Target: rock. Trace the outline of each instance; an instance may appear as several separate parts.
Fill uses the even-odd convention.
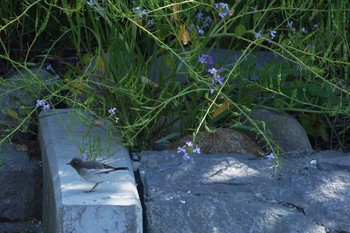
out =
[[[350,171],[350,155],[349,153],[345,154],[340,152],[322,151],[317,154],[317,165],[319,169],[327,170],[344,169],[348,171]]]
[[[39,221],[32,219],[34,220],[30,220],[21,222],[8,222],[0,223],[0,232],[5,233],[42,233],[44,232],[42,224],[43,223]]]
[[[231,129],[221,128],[216,130],[212,133],[205,131],[199,133],[196,138],[196,144],[198,144],[201,149],[201,153],[208,154],[216,153],[237,154],[249,154],[260,155],[261,151],[258,145],[244,133]],[[192,136],[188,135],[172,143],[169,148],[175,150],[179,147],[185,145],[186,141],[192,141]]]
[[[271,134],[272,140],[278,144],[282,152],[307,151],[312,149],[310,142],[306,133],[304,129],[298,121],[292,116],[286,113],[277,113],[264,109],[260,108],[256,108],[251,111],[250,116],[253,119],[259,121],[264,121],[266,124],[266,128]],[[260,144],[262,148],[265,144]]]
[[[346,168],[336,167],[329,167],[327,171],[311,165],[310,161],[317,160],[321,157],[331,157],[337,154],[331,151],[316,154],[312,152],[306,153],[296,153],[291,157],[278,159],[281,165],[278,170],[273,169],[271,162],[264,159],[257,159],[252,155],[243,154],[238,155],[213,154],[196,156],[194,165],[184,160],[176,152],[166,151],[160,152],[148,151],[142,153],[140,171],[144,188],[148,232],[267,232],[271,233],[290,232],[306,232],[310,233],[329,232],[350,232],[350,217],[347,213],[350,208],[350,174]]]
[[[41,218],[41,212],[42,202],[41,198],[42,187],[41,189],[42,181],[42,170],[40,166],[32,161],[30,161],[26,152],[20,152],[15,150],[13,145],[4,145],[0,148],[0,152],[2,156],[2,162],[0,168],[0,181],[1,185],[0,196],[0,219],[9,221],[22,220],[30,218]]]

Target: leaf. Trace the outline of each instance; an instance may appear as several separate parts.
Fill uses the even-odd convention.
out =
[[[91,54],[86,54],[82,56],[82,62],[84,66],[86,66],[90,63],[92,58]]]
[[[18,113],[12,110],[8,110],[7,115],[13,120],[19,121],[20,120],[19,117]]]
[[[260,12],[255,12],[257,13],[253,14],[253,19],[254,23],[257,23],[260,19],[262,17],[262,13]]]
[[[142,83],[148,85],[153,86],[151,87],[158,88],[159,86],[159,85],[150,79],[142,75],[140,77]]]
[[[180,136],[182,135],[178,132],[174,132],[174,133],[169,134],[162,138],[157,141],[156,142],[156,143],[160,143],[168,141],[170,139],[172,139]]]
[[[241,24],[240,24],[236,26],[235,29],[235,34],[239,37],[243,36],[246,32],[247,31],[245,26]]]
[[[72,92],[81,93],[82,93],[83,89],[84,91],[84,86],[81,82],[77,81],[72,81],[70,84],[71,90]]]
[[[216,117],[228,109],[229,109],[229,107],[233,104],[230,102],[225,102],[224,104],[218,105],[220,106],[216,108],[212,114],[213,119],[214,118]]]
[[[309,135],[313,137],[321,137],[323,141],[328,141],[329,137],[329,136],[326,130],[326,126],[324,122],[317,114],[312,113],[310,114],[301,114],[298,116],[300,121],[305,129],[308,135]]]

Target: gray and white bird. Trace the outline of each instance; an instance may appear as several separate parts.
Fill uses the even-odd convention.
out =
[[[79,158],[74,158],[66,165],[71,165],[78,173],[83,179],[87,181],[95,184],[91,190],[85,192],[91,192],[95,191],[99,184],[101,183],[105,180],[105,176],[109,174],[110,172],[124,170],[128,170],[128,168],[126,167],[114,167],[95,161],[84,161],[83,159]]]

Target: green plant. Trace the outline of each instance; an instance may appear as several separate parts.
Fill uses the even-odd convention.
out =
[[[263,122],[254,122],[249,116],[250,109],[260,106],[270,109],[284,110],[297,115],[309,134],[314,137],[319,137],[327,143],[334,143],[334,137],[340,149],[345,149],[346,142],[349,138],[346,133],[349,111],[348,91],[349,79],[349,33],[347,29],[349,22],[349,4],[345,1],[294,1],[290,0],[276,1],[227,1],[228,5],[212,1],[117,1],[107,0],[72,1],[63,0],[59,1],[27,1],[11,21],[11,11],[3,10],[4,19],[0,25],[2,54],[0,59],[15,67],[22,67],[28,70],[28,65],[36,64],[43,68],[52,63],[55,54],[61,50],[76,57],[76,64],[59,59],[64,68],[61,73],[56,72],[57,68],[51,68],[52,77],[61,76],[51,86],[33,75],[22,88],[26,89],[30,85],[37,85],[37,89],[46,90],[45,97],[35,95],[36,89],[32,94],[38,99],[44,99],[53,105],[63,102],[69,106],[92,112],[98,117],[111,119],[114,129],[119,131],[125,144],[134,150],[148,149],[155,141],[175,137],[172,126],[177,125],[181,134],[196,134],[202,130],[212,131],[217,127],[228,127],[256,131],[267,143],[266,151],[279,155],[278,146],[271,140]],[[10,57],[12,48],[5,31],[10,35],[26,32],[27,54],[20,60]],[[257,51],[271,51],[280,58],[267,64],[261,69],[256,69],[255,60],[250,55]],[[228,49],[217,62],[210,59],[220,49]],[[235,61],[228,62],[232,50],[242,51]],[[43,41],[42,54],[34,59],[30,54],[39,52],[35,49]],[[23,23],[23,28],[16,27],[17,22],[36,22],[34,29]],[[32,107],[26,106],[29,115],[35,112]],[[18,46],[23,46],[25,42],[20,42]],[[9,9],[16,7],[10,4]],[[20,121],[26,120],[18,116]]]

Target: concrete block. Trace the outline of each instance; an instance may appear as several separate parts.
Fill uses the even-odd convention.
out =
[[[142,233],[142,209],[135,183],[131,160],[130,161],[128,150],[120,145],[118,135],[113,134],[108,131],[108,125],[95,124],[92,116],[72,110],[62,109],[53,109],[40,112],[39,118],[39,140],[42,153],[44,190],[43,219],[45,232],[129,232]],[[71,166],[65,165],[74,157],[79,157],[84,148],[97,158],[97,160],[114,167],[125,166],[130,170],[112,172],[106,181],[101,184],[95,192],[89,193],[83,192],[91,189],[94,184],[85,182]]]

